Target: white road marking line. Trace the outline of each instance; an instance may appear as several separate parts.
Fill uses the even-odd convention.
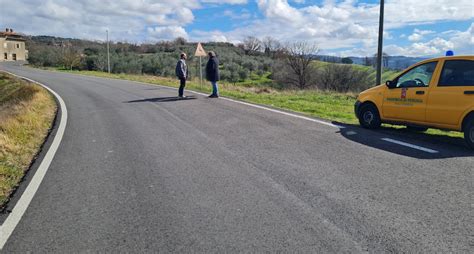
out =
[[[274,109],[259,105],[245,102],[228,98],[226,97],[218,97],[222,100],[225,100],[244,105],[269,111],[282,114],[293,117],[313,122],[336,128],[343,129],[346,127],[339,125],[312,118],[299,115],[275,109]],[[188,92],[204,96],[208,97],[207,96],[209,95],[199,92],[198,92],[191,90],[187,90],[187,92]],[[170,87],[158,85],[156,85],[162,87],[167,88],[178,89],[176,88]],[[139,82],[140,83],[150,85],[150,84]]]
[[[23,216],[40,185],[58,149],[64,134],[67,122],[68,115],[66,106],[62,98],[54,91],[48,87],[36,81],[5,71],[4,72],[17,77],[37,84],[43,87],[53,94],[56,98],[58,100],[61,111],[61,117],[58,129],[56,134],[50,147],[28,186],[27,187],[12,211],[4,222],[0,227],[0,250],[2,250],[4,246]]]
[[[336,128],[343,129],[346,127],[339,125],[312,118],[299,115],[275,109],[274,109],[259,105],[245,102],[228,98],[226,97],[219,97],[220,99],[229,101],[240,104],[269,111],[282,114],[293,117],[313,122]],[[209,95],[203,93],[190,90],[188,90],[188,92],[204,96],[208,96]],[[165,87],[167,86],[162,86]]]
[[[416,145],[415,145],[400,141],[388,138],[382,138],[382,140],[392,143],[393,143],[404,146],[419,150],[429,153],[434,154],[436,154],[440,152],[438,151],[427,148]]]
[[[343,129],[346,127],[339,125],[319,120],[303,116],[278,110],[262,106],[241,101],[236,100],[228,98],[222,97],[221,99],[245,105],[252,107],[261,109],[273,112],[278,113],[289,116],[305,120],[317,123],[324,125],[341,129]]]

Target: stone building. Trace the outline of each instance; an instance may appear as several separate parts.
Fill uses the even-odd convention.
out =
[[[25,40],[22,35],[16,33],[11,29],[7,28],[4,32],[0,32],[0,61],[23,61],[27,60],[28,56],[28,52],[25,45]]]

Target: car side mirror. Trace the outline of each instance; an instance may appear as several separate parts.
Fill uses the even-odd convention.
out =
[[[396,86],[396,82],[389,80],[387,81],[386,82],[386,86],[390,89],[394,88]]]

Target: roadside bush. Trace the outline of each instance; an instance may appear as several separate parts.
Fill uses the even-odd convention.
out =
[[[369,78],[370,74],[368,71],[360,70],[353,68],[349,65],[341,64],[327,64],[318,70],[315,82],[320,89],[327,90],[335,91],[344,93],[349,92],[357,92],[365,89],[369,87],[370,80]]]

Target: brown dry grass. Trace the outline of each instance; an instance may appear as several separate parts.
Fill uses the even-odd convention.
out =
[[[45,89],[22,80],[17,79],[6,74],[0,73],[0,209],[2,208],[14,188],[18,185],[25,173],[44,141],[52,124],[56,111],[56,104],[53,98]]]

